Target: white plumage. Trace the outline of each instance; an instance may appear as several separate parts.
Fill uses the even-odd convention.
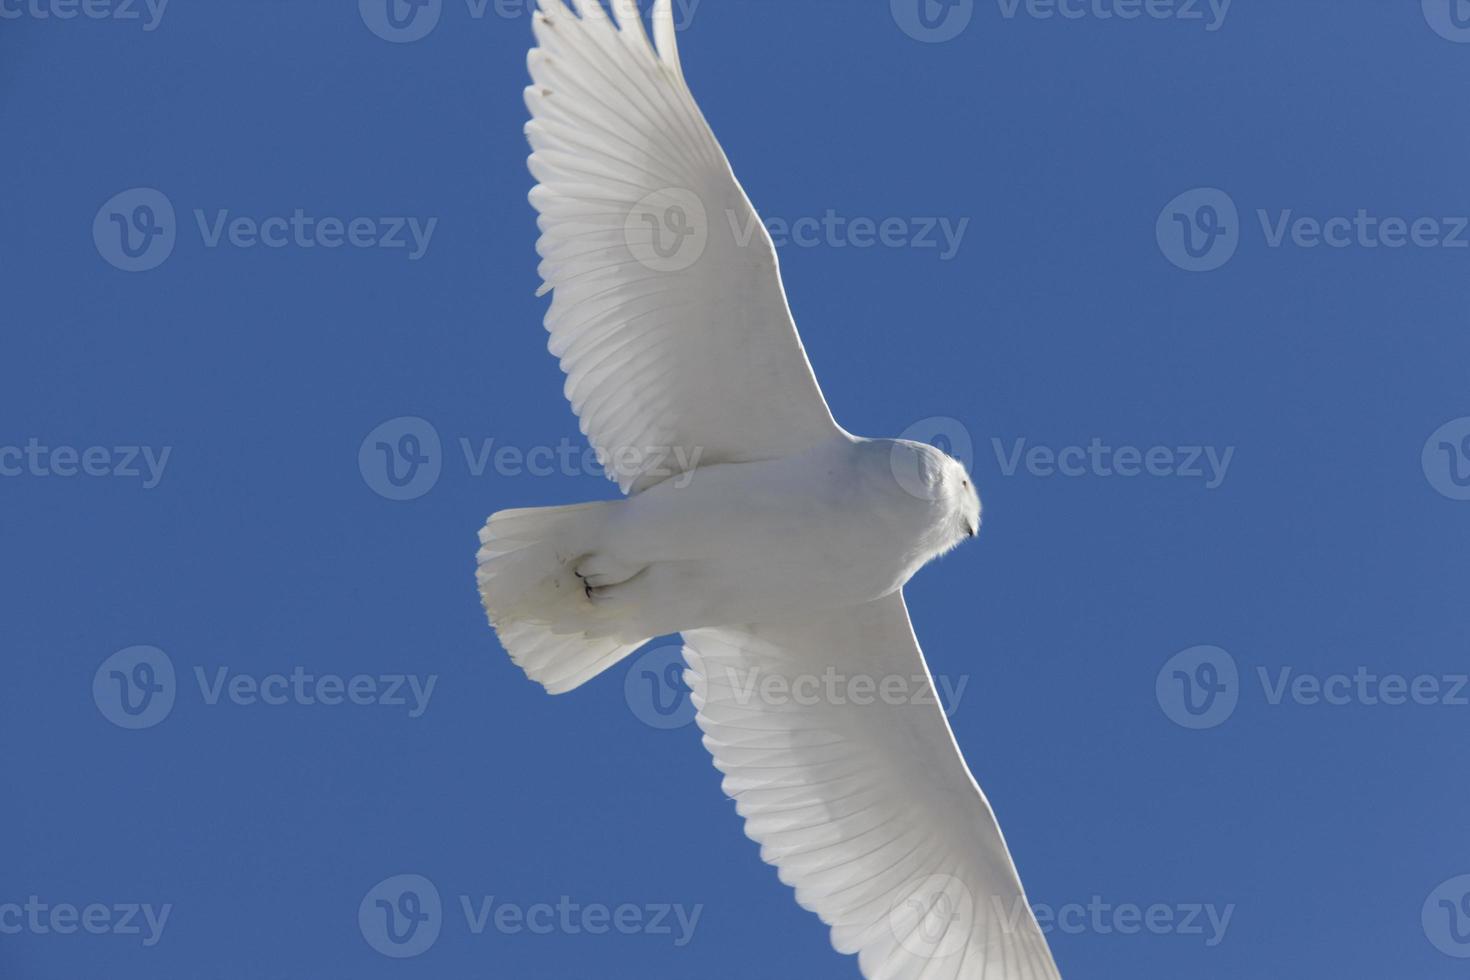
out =
[[[772,245],[682,79],[669,1],[655,3],[651,45],[633,0],[611,0],[612,18],[597,0],[539,0],[527,95],[543,286],[554,294],[545,322],[567,377],[565,394],[627,500],[496,513],[481,532],[479,582],[487,614],[513,659],[553,694],[576,688],[659,634],[683,632],[698,725],[751,836],[803,904],[830,926],[834,948],[858,955],[863,976],[888,980],[1047,980],[1059,977],[988,803],[964,763],[936,699],[900,590],[918,567],[976,533],[980,502],[962,466],[929,445],[852,437],[835,423],[819,390],[787,307]],[[895,678],[904,685],[901,699],[873,694]],[[789,697],[806,683],[817,697]]]
[[[783,455],[839,434],[807,362],[784,298],[773,248],[679,72],[671,15],[654,15],[658,55],[649,47],[635,4],[621,0],[612,6],[620,31],[595,0],[578,0],[579,19],[558,2],[546,3],[533,20],[538,45],[528,58],[533,84],[526,89],[531,171],[539,182],[530,199],[540,213],[540,274],[554,297],[546,318],[551,348],[567,373],[566,394],[594,446],[607,453],[640,448],[648,461],[670,446],[700,447],[703,462],[741,461]],[[659,263],[647,217],[662,222],[663,206],[695,202],[706,215],[700,240],[686,239],[668,263]],[[614,475],[624,492],[642,489],[653,481],[635,470]],[[742,228],[758,227],[751,244],[742,248],[728,229],[731,218]]]

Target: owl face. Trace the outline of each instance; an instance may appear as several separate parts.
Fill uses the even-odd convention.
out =
[[[981,503],[973,481],[961,462],[929,444],[897,439],[892,444],[891,462],[893,474],[904,493],[924,504],[931,530],[926,536],[939,551],[946,551],[978,533],[981,521]]]

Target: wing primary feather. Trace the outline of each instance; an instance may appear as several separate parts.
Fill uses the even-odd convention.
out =
[[[660,58],[683,84],[683,74],[678,52],[676,31],[673,17],[671,0],[656,0],[653,10],[654,39]]]

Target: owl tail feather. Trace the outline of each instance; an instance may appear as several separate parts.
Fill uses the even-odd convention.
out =
[[[551,694],[573,690],[638,649],[648,638],[630,639],[620,633],[615,616],[593,604],[576,572],[578,562],[586,555],[616,501],[566,506],[507,510],[493,514],[479,534],[477,581],[486,615],[512,660]]]

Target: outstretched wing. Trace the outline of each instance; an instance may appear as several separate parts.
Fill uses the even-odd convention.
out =
[[[533,25],[538,46],[529,53],[530,168],[538,183],[529,196],[539,213],[542,290],[555,293],[545,320],[551,349],[567,374],[566,395],[611,478],[632,493],[695,465],[772,458],[798,451],[840,434],[817,385],[786,303],[773,246],[682,78],[669,0],[659,0],[652,14],[656,49],[647,38],[634,0],[611,0],[615,22],[597,0],[575,0],[576,14],[559,0],[540,0]]]
[[[829,924],[834,948],[858,955],[863,976],[888,980],[1058,980],[1058,972],[1027,900],[992,810],[967,768],[937,700],[900,591],[886,597],[802,624],[693,630],[684,633],[689,682],[706,744],[763,859],[777,866],[781,880],[795,888],[797,901]]]

